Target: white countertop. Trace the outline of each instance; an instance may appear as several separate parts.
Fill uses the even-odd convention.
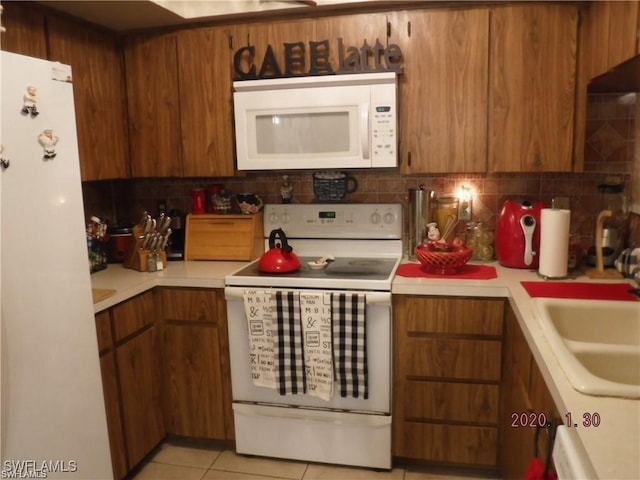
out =
[[[571,429],[571,434],[578,438],[590,460],[598,478],[605,480],[640,479],[640,400],[585,395],[575,390],[568,381],[543,333],[532,301],[520,282],[540,280],[536,272],[502,267],[494,262],[499,278],[488,280],[413,278],[395,276],[391,293],[415,295],[442,295],[472,297],[501,297],[509,299],[561,416],[571,413],[573,423],[579,423],[579,427]],[[93,288],[116,289],[115,295],[95,304],[94,309],[96,313],[156,286],[174,286],[212,288],[224,288],[224,276],[243,267],[247,262],[169,262],[165,270],[153,273],[146,273],[125,269],[119,264],[110,264],[107,269],[91,275]],[[581,426],[583,413],[597,413],[601,419],[600,426],[588,428]],[[584,276],[566,282],[591,281]]]

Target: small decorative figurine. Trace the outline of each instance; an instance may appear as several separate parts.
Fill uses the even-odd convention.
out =
[[[2,154],[4,151],[4,146],[0,144],[0,166],[3,170],[8,168],[10,165],[10,161],[2,156]]]
[[[289,175],[283,175],[283,183],[281,186],[280,190],[282,202],[284,204],[288,204],[292,202],[292,195],[293,187],[289,180]]]
[[[43,146],[44,150],[44,160],[50,160],[56,157],[55,145],[58,143],[59,139],[54,133],[52,129],[45,129],[38,137],[39,143]]]
[[[27,92],[23,97],[23,107],[21,113],[25,115],[30,114],[33,118],[40,114],[37,108],[37,91],[36,87],[32,86],[27,86]]]
[[[436,222],[432,222],[427,225],[427,236],[428,240],[433,241],[441,240],[440,239],[440,233]]]

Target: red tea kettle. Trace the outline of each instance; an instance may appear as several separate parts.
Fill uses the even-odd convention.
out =
[[[269,250],[264,253],[260,259],[258,264],[258,268],[261,272],[270,273],[285,273],[294,272],[301,268],[301,264],[296,254],[292,252],[292,247],[288,244],[286,236],[282,229],[275,229],[270,232],[269,241]],[[276,239],[279,239],[281,243],[276,243]]]

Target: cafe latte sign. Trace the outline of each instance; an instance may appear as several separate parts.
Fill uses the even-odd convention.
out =
[[[262,58],[256,57],[256,47],[252,45],[242,47],[234,53],[234,67],[236,79],[242,80],[314,75],[392,71],[399,74],[403,73],[402,60],[402,53],[398,45],[392,43],[385,47],[377,38],[373,45],[369,45],[365,39],[360,46],[346,46],[341,37],[333,45],[327,40],[317,42],[309,40],[308,45],[303,42],[287,43],[282,44],[284,55],[284,65],[280,63],[272,45],[268,45]],[[337,54],[332,64],[331,57],[331,48],[337,48]]]

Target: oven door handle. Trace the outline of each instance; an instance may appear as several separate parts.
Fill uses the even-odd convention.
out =
[[[245,287],[225,287],[225,300],[243,300],[243,292],[246,290],[252,290],[261,291],[266,290],[275,292],[278,291],[297,291],[307,293],[345,293],[342,291],[320,290],[308,290],[277,288]],[[367,306],[371,305],[380,306],[391,306],[392,296],[390,292],[357,291],[347,291],[350,293],[362,293],[366,295],[366,302]]]

